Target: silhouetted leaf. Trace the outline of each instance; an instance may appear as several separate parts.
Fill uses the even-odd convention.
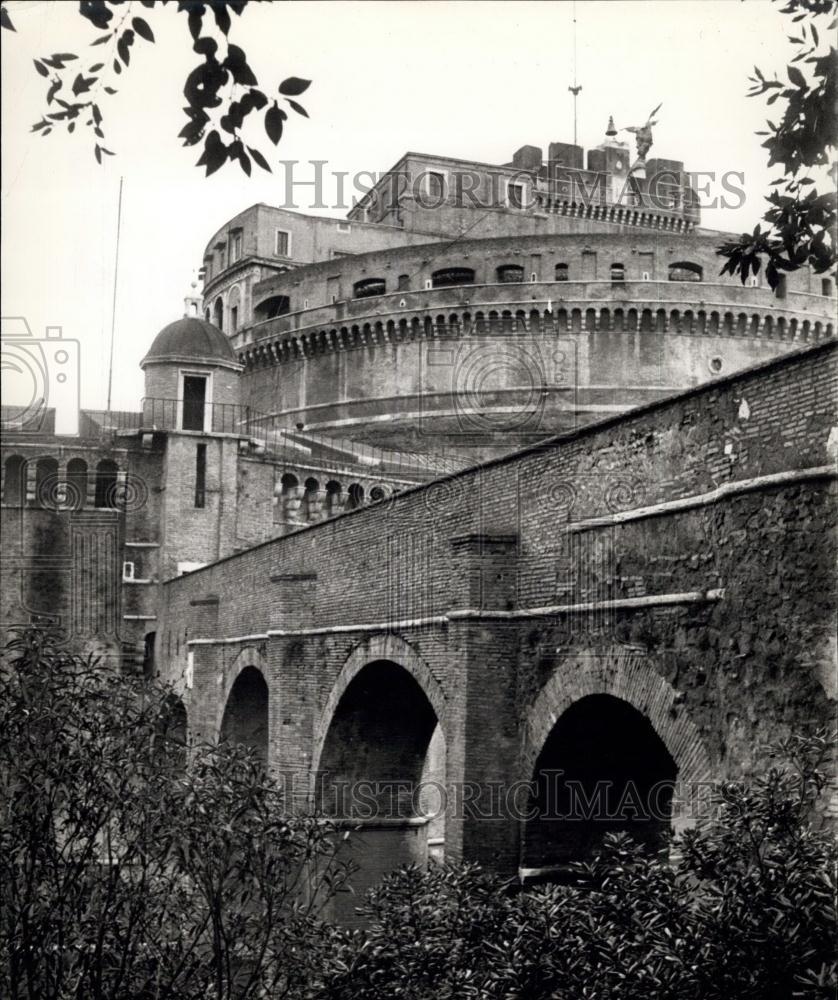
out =
[[[132,26],[137,35],[149,42],[153,43],[155,42],[155,38],[151,28],[143,18],[139,17],[134,17],[132,20]]]
[[[279,87],[279,91],[283,96],[292,97],[301,95],[310,85],[311,81],[295,77],[290,77],[283,81]]]
[[[4,7],[0,7],[0,27],[13,31],[16,31],[10,18],[7,9]]]
[[[800,70],[793,65],[788,67],[788,76],[792,83],[799,87],[805,87],[806,83],[805,78]]]
[[[265,128],[267,136],[274,145],[278,143],[282,135],[283,127],[283,123],[287,118],[287,114],[274,102],[272,106],[268,109],[265,115]]]
[[[248,151],[253,160],[256,162],[259,167],[268,172],[271,172],[271,168],[268,162],[261,152],[258,150],[248,146]]]
[[[37,60],[33,60],[36,69],[38,73],[44,77],[48,77],[49,71],[41,62]]]
[[[299,114],[305,117],[309,117],[307,111],[300,104],[293,100],[289,99],[288,102],[292,109]]]

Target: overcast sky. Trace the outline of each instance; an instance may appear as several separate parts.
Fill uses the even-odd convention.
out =
[[[119,176],[124,178],[114,377],[114,407],[136,409],[143,390],[138,363],[159,328],[183,314],[183,302],[210,235],[230,217],[254,202],[279,203],[283,197],[282,172],[245,177],[237,166],[227,166],[207,180],[194,165],[200,151],[180,147],[183,80],[197,58],[191,51],[185,20],[173,4],[159,12],[133,5],[153,26],[158,44],[135,43],[129,70],[114,81],[120,93],[102,104],[108,146],[118,154],[97,166],[90,137],[85,130],[41,138],[28,131],[43,110],[45,82],[33,69],[32,57],[63,51],[85,52],[84,41],[96,33],[77,15],[77,3],[9,2],[7,6],[18,32],[2,31],[2,252],[3,316],[25,315],[37,337],[51,324],[81,343],[81,398],[85,407],[105,406]],[[502,164],[520,145],[572,140],[572,2],[550,3],[255,3],[234,23],[230,38],[245,49],[266,93],[291,74],[314,81],[303,99],[311,117],[290,120],[274,159],[299,160],[298,177],[311,178],[307,160],[326,160],[334,171],[383,171],[408,149]],[[683,160],[690,171],[744,172],[749,198],[739,210],[704,210],[703,226],[738,231],[751,228],[762,213],[769,176],[755,131],[764,123],[764,104],[744,97],[751,68],[781,69],[791,47],[786,39],[787,21],[768,0],[614,0],[578,3],[579,142],[587,148],[601,143],[609,114],[619,126],[639,123],[663,100],[651,155]],[[88,65],[97,62],[101,47],[84,56]],[[311,211],[305,187],[298,207]]]

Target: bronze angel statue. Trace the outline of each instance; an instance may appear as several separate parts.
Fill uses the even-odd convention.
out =
[[[652,129],[657,123],[655,116],[662,105],[662,101],[649,115],[645,124],[641,126],[631,126],[623,128],[622,131],[633,132],[636,137],[637,153],[639,161],[645,161],[646,155],[650,149],[653,142]]]

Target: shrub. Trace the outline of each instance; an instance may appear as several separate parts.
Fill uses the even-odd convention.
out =
[[[11,641],[1,674],[0,733],[0,898],[2,913],[0,993],[15,1000],[167,998],[198,1000],[298,995],[320,966],[322,938],[317,909],[344,874],[334,859],[335,830],[315,818],[287,816],[279,790],[246,749],[205,745],[185,748],[171,689],[150,685],[61,652],[45,634],[27,630]]]

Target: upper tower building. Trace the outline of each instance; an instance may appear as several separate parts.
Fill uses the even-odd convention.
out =
[[[242,368],[240,398],[270,426],[333,436],[464,465],[653,400],[833,333],[834,284],[804,268],[789,275],[775,295],[758,274],[744,288],[737,277],[721,276],[717,247],[731,235],[701,229],[699,203],[682,160],[649,156],[653,116],[635,128],[636,152],[609,121],[602,143],[587,152],[572,142],[522,146],[502,165],[410,152],[383,174],[343,219],[316,217],[258,204],[238,215],[212,237],[204,257],[204,317],[223,329]]]

